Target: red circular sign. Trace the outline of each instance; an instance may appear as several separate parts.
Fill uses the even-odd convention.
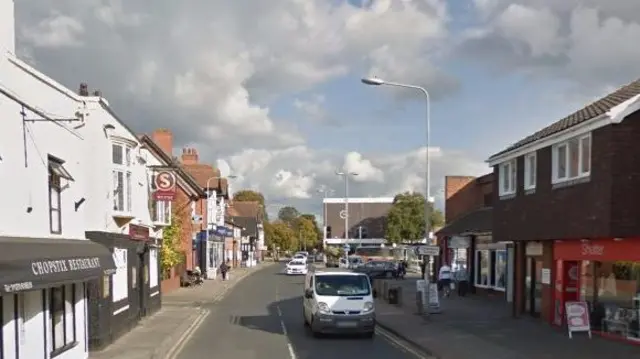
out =
[[[164,171],[156,174],[155,181],[156,189],[162,191],[170,191],[174,189],[176,184],[176,179],[174,173],[168,171]]]

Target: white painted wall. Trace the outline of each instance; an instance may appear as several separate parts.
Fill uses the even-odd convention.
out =
[[[25,124],[28,131],[26,138],[27,167],[25,167],[25,148],[23,137],[22,105],[0,93],[0,161],[0,188],[8,189],[3,193],[5,205],[0,206],[0,236],[58,237],[84,239],[84,217],[88,206],[82,205],[76,212],[74,203],[84,197],[88,199],[86,192],[85,158],[77,155],[83,152],[87,141],[75,135],[80,133],[71,127],[81,123],[56,123],[44,121]],[[55,118],[75,118],[80,102],[59,89],[60,85],[43,75],[39,76],[37,72],[11,55],[0,53],[0,89],[43,113]],[[48,163],[47,157],[49,154],[66,161],[64,165],[75,180],[62,192],[62,234],[51,234],[49,220]],[[38,119],[42,117],[26,109],[26,119]]]

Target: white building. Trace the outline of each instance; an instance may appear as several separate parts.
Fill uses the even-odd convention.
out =
[[[84,221],[90,200],[86,192],[91,185],[85,170],[87,157],[78,155],[86,152],[88,139],[81,131],[86,124],[82,101],[70,91],[15,57],[13,5],[12,0],[0,0],[0,119],[0,186],[5,189],[5,204],[0,209],[0,315],[2,325],[0,355],[3,359],[26,358],[62,358],[66,359],[87,358],[89,339],[87,321],[88,300],[85,295],[90,280],[109,278],[115,268],[111,253],[107,248],[85,239]]]

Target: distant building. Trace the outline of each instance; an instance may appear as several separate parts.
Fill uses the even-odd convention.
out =
[[[348,198],[348,227],[345,231],[346,203],[345,198],[325,198],[323,202],[323,213],[325,226],[324,235],[324,241],[325,245],[335,245],[347,243],[351,244],[378,245],[385,243],[385,239],[386,217],[393,204],[393,197],[380,197],[376,198]]]

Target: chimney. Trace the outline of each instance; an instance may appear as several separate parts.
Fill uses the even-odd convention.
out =
[[[0,0],[0,51],[8,51],[13,54],[15,54],[15,23],[14,0]]]
[[[85,83],[81,83],[79,89],[79,95],[82,96],[89,96],[89,94],[88,85]],[[0,0],[1,1],[3,0]]]
[[[96,90],[93,92],[93,96],[98,97],[102,97],[102,92],[100,90]]]
[[[193,148],[184,148],[182,154],[182,163],[187,165],[192,164],[197,164],[199,159],[197,150]]]
[[[173,143],[172,132],[168,129],[157,129],[152,133],[151,137],[156,144],[168,155],[172,157]]]

